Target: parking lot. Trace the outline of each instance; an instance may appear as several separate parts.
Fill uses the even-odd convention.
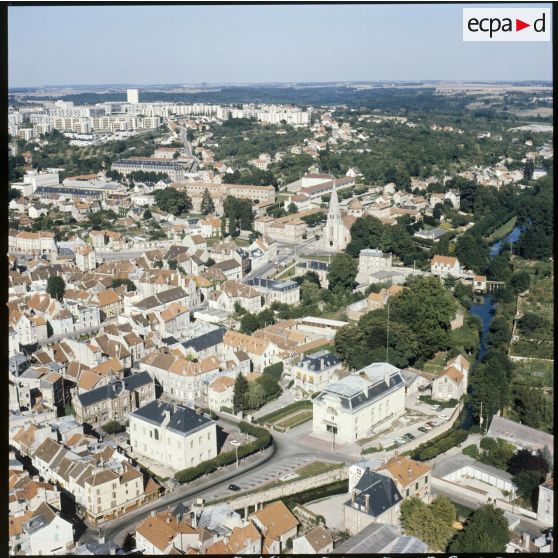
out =
[[[409,441],[418,440],[437,426],[444,424],[451,416],[454,411],[455,407],[445,408],[435,408],[431,405],[420,401],[417,394],[413,394],[406,397],[406,414],[395,422],[393,427],[389,430],[379,434],[376,438],[366,443],[362,448],[377,447],[381,444],[385,448],[389,448],[394,446],[401,447],[404,451],[404,447]]]

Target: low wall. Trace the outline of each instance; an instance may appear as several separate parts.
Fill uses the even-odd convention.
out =
[[[463,401],[460,401],[458,405],[453,412],[449,419],[441,425],[432,429],[428,432],[412,441],[403,445],[393,450],[384,453],[387,461],[396,455],[412,450],[424,443],[429,441],[450,430],[456,421],[460,413],[463,406]],[[377,453],[381,455],[381,452]]]
[[[339,481],[348,479],[348,469],[345,467],[310,477],[286,483],[269,489],[227,500],[227,503],[234,509],[243,509],[250,506],[254,506],[279,499],[283,497],[302,492]]]
[[[456,493],[463,497],[473,499],[478,505],[476,508],[489,502],[489,496],[485,496],[475,491],[467,489],[465,486],[457,484],[447,480],[435,477],[431,477],[431,487],[446,491]],[[533,519],[537,520],[537,515],[536,513],[500,499],[496,499],[491,501],[494,505],[497,508]]]

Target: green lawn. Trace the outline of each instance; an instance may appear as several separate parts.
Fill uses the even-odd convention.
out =
[[[433,358],[426,362],[423,366],[423,371],[432,373],[436,373],[441,371],[445,368],[446,356],[446,352],[438,352]]]
[[[300,425],[307,421],[312,419],[313,415],[312,409],[308,409],[292,415],[285,419],[279,422],[275,423],[277,427],[284,428],[293,428]]]
[[[514,383],[531,387],[553,387],[553,380],[554,366],[552,362],[541,360],[531,360],[527,361],[514,361]]]
[[[335,463],[327,462],[318,461],[306,465],[297,470],[296,473],[300,476],[297,478],[304,478],[314,476],[333,470],[342,468],[344,465],[344,463]]]
[[[312,401],[304,400],[302,401],[298,401],[284,407],[261,417],[255,420],[258,424],[274,424],[285,419],[296,412],[300,412],[302,410],[312,410]]]

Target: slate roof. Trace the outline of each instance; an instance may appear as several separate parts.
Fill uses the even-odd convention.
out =
[[[357,492],[355,501],[362,512],[375,517],[379,516],[392,507],[402,501],[402,497],[392,479],[384,475],[379,474],[367,468],[354,489]],[[369,511],[365,512],[364,510],[366,494],[369,496]],[[348,500],[345,505],[352,507],[352,501]]]
[[[328,351],[322,350],[306,356],[301,360],[300,365],[303,368],[313,371],[321,371],[334,366],[341,362],[337,356]]]
[[[78,398],[83,406],[86,407],[101,401],[108,399],[115,399],[121,394],[123,389],[130,391],[134,390],[153,381],[148,372],[144,371],[127,377],[122,380],[117,380],[106,385],[78,395]]]
[[[175,287],[152,296],[148,297],[136,304],[137,308],[145,310],[156,308],[161,305],[170,303],[187,297],[189,295],[180,287]]]
[[[522,448],[531,449],[542,449],[546,446],[552,454],[554,447],[554,439],[553,435],[541,431],[494,414],[487,432],[488,436],[502,439]]]
[[[197,352],[202,351],[219,344],[222,343],[226,331],[225,328],[220,327],[220,328],[210,331],[199,336],[188,340],[181,343],[185,349],[192,348]]]
[[[160,426],[163,422],[165,418],[165,411],[170,412],[170,421],[165,428],[181,434],[187,434],[200,428],[215,423],[212,420],[202,415],[187,407],[180,405],[173,405],[159,401],[154,401],[129,414],[156,425]]]
[[[353,373],[345,377],[339,381],[329,385],[315,400],[315,404],[324,404],[324,396],[330,394],[339,397],[342,407],[348,410],[354,410],[365,405],[369,404],[402,387],[404,383],[400,370],[387,363],[375,363],[370,365],[358,372]],[[390,383],[386,383],[383,375],[385,371]]]
[[[351,537],[333,549],[332,554],[347,554],[357,553],[362,555],[369,554],[379,554],[383,552],[398,553],[412,553],[423,554],[427,552],[428,548],[425,543],[416,537],[400,536],[392,525],[372,523],[365,527],[356,535]]]

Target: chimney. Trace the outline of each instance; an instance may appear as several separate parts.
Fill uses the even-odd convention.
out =
[[[357,495],[355,490],[353,490],[352,493],[352,503],[353,507],[356,501],[356,497]]]
[[[365,512],[368,513],[369,513],[370,509],[370,505],[369,507],[370,501],[370,496],[369,494],[365,494]]]
[[[530,542],[530,537],[528,533],[526,532],[525,531],[522,535],[522,539],[524,548],[527,550],[529,550]]]
[[[156,513],[156,511],[154,510],[152,510],[150,515],[152,516],[150,517],[155,517]]]
[[[196,512],[194,508],[192,508],[191,513],[191,524],[192,528],[196,529],[197,527],[197,516]]]

